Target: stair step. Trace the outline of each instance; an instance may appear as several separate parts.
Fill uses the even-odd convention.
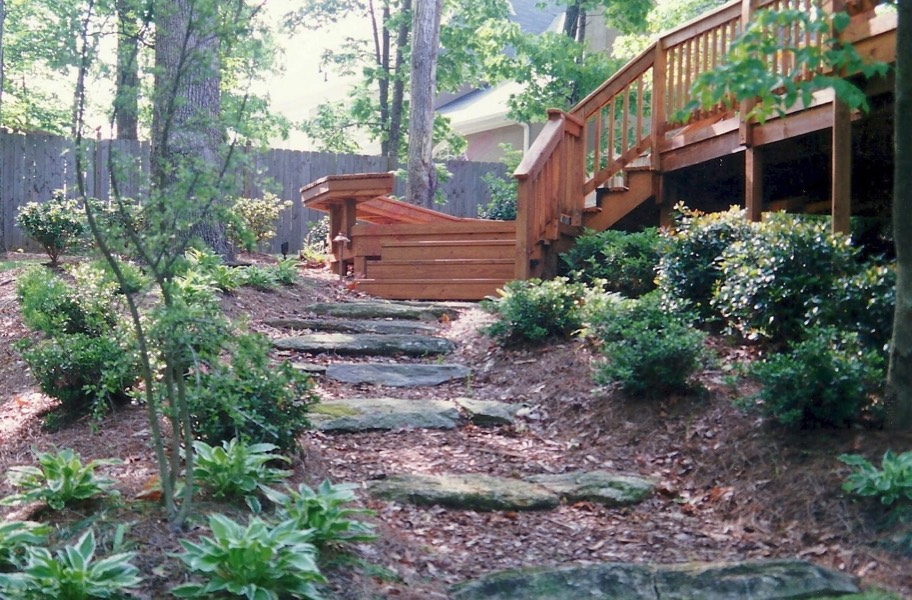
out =
[[[420,260],[443,259],[500,259],[513,258],[515,254],[515,240],[447,240],[390,242],[382,243],[380,255],[383,260]]]
[[[382,298],[399,300],[410,299],[437,300],[480,300],[488,296],[496,296],[498,289],[513,277],[501,279],[488,278],[484,279],[445,279],[437,280],[417,279],[359,279],[354,281],[357,290]]]
[[[515,258],[492,258],[490,259],[454,259],[422,260],[369,260],[366,264],[366,277],[373,279],[447,279],[456,278],[469,279],[512,279],[515,268]]]

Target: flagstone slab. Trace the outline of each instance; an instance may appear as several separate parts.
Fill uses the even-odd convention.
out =
[[[509,425],[514,423],[519,412],[525,408],[523,405],[496,401],[480,400],[459,397],[454,400],[468,415],[473,424],[483,427],[489,427]]]
[[[652,565],[617,563],[601,563],[550,568],[535,568],[499,572],[451,587],[451,600],[554,600],[558,599],[595,600],[792,600],[811,598],[833,598],[860,591],[853,577],[800,560],[767,560],[735,563],[702,563],[682,565]]]
[[[387,318],[424,321],[437,321],[445,316],[449,319],[454,319],[458,317],[458,311],[452,307],[436,304],[422,304],[376,301],[358,301],[356,302],[318,303],[307,306],[304,310],[318,315],[352,319],[382,319]]]
[[[653,493],[656,482],[652,479],[639,476],[614,473],[606,471],[573,471],[559,474],[545,474],[526,477],[526,481],[541,485],[558,494],[569,502],[589,501],[612,507],[630,505],[640,503]]]
[[[274,340],[274,347],[281,350],[293,350],[312,353],[331,353],[350,356],[388,356],[405,355],[418,357],[445,354],[453,351],[456,347],[450,340],[429,336],[396,334],[398,335],[367,334],[318,333],[287,337]]]
[[[349,398],[321,402],[311,408],[309,418],[314,427],[319,430],[339,433],[378,430],[391,430],[411,428],[444,429],[453,429],[460,423],[460,412],[453,402],[442,400],[420,400],[385,398]]]
[[[449,474],[443,475],[403,474],[370,483],[369,489],[370,495],[395,502],[422,505],[438,505],[455,509],[483,511],[506,510],[516,511],[550,509],[558,507],[559,497],[545,488],[519,480],[478,474]]]
[[[268,319],[264,322],[271,327],[324,332],[341,333],[408,334],[418,334],[433,335],[439,330],[435,324],[404,320],[370,320],[366,319],[342,320],[291,318]]]
[[[470,375],[470,369],[461,365],[442,364],[438,365],[416,364],[331,364],[326,371],[326,377],[345,383],[379,385],[397,387],[415,387],[439,385],[450,381],[464,379]]]
[[[328,367],[326,365],[311,363],[301,362],[292,363],[292,367],[297,370],[313,375],[324,375]]]

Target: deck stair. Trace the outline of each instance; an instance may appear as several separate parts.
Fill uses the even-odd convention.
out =
[[[330,212],[330,240],[333,245],[335,269],[341,275],[353,275],[356,289],[387,299],[460,300],[477,300],[493,294],[508,281],[514,278],[516,249],[516,223],[460,218],[388,198],[393,182],[391,174],[364,174],[326,177],[301,189],[305,206]]]

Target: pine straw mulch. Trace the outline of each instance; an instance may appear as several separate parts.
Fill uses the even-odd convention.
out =
[[[899,451],[912,448],[912,435],[867,430],[788,432],[733,407],[732,399],[752,392],[751,382],[728,383],[729,367],[756,354],[757,349],[712,340],[719,359],[702,374],[703,391],[697,395],[648,402],[626,400],[613,390],[593,388],[589,374],[598,351],[585,343],[567,342],[536,349],[501,349],[476,331],[491,317],[473,308],[441,326],[441,333],[459,344],[455,355],[445,359],[473,367],[471,381],[417,390],[348,386],[319,379],[318,392],[323,398],[350,395],[451,398],[461,396],[525,403],[531,416],[514,426],[490,429],[467,426],[455,431],[405,431],[334,435],[311,432],[304,434],[293,480],[315,484],[322,480],[365,482],[397,473],[477,472],[510,476],[578,469],[609,469],[655,476],[661,483],[655,496],[639,506],[611,510],[591,503],[566,504],[553,511],[481,513],[399,505],[363,497],[362,503],[375,511],[380,540],[356,546],[354,554],[328,557],[332,586],[340,598],[445,598],[447,585],[499,569],[593,561],[678,562],[776,557],[800,557],[864,577],[865,582],[912,596],[912,532],[887,521],[874,503],[851,501],[839,488],[847,470],[835,457],[844,452],[860,452],[877,459],[887,447]],[[15,300],[14,271],[0,274],[0,471],[32,461],[32,450],[72,447],[86,458],[120,457],[124,464],[106,469],[125,499],[140,497],[155,473],[143,407],[127,407],[96,423],[84,421],[53,433],[42,428],[42,418],[55,404],[40,392],[10,344],[26,334]],[[66,534],[92,524],[108,544],[118,523],[128,523],[128,542],[147,581],[141,598],[163,598],[181,576],[180,565],[166,554],[179,551],[178,536],[169,531],[155,503],[135,500],[117,505],[98,505],[50,516],[36,507],[0,510],[0,516],[24,516],[53,521]],[[274,336],[287,334],[263,324],[266,318],[304,314],[308,303],[360,297],[324,270],[306,270],[301,284],[273,292],[239,291],[222,302],[228,316],[248,319],[250,328]],[[227,510],[200,502],[185,538],[203,535],[206,509]],[[327,356],[305,357],[277,353],[277,357],[321,363],[359,360]],[[0,482],[0,496],[11,492],[6,482]]]

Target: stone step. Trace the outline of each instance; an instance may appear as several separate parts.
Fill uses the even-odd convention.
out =
[[[315,428],[322,431],[340,433],[381,430],[391,430],[408,428],[452,429],[464,422],[460,409],[466,414],[467,420],[479,426],[509,425],[525,407],[518,404],[510,404],[493,401],[479,401],[463,398],[452,400],[440,400],[381,398],[347,398],[321,402],[311,407],[310,420]]]
[[[453,600],[536,600],[573,599],[612,600],[620,598],[628,600],[779,600],[802,598],[832,598],[860,592],[852,576],[799,560],[784,559],[749,561],[737,563],[693,563],[678,565],[654,565],[619,563],[601,563],[564,566],[553,568],[530,568],[493,573],[476,580],[454,586],[449,597]]]
[[[445,317],[452,320],[458,317],[458,310],[445,304],[378,301],[352,301],[354,302],[319,303],[306,306],[303,310],[317,315],[353,319],[384,319],[389,318],[396,319],[426,321],[436,321]]]
[[[471,373],[470,369],[461,365],[449,364],[384,364],[342,363],[329,365],[325,373],[328,378],[345,383],[379,385],[395,387],[410,387],[433,386],[456,380],[465,380]]]
[[[273,341],[274,347],[280,350],[292,350],[311,353],[331,353],[348,356],[392,356],[403,355],[416,357],[440,355],[452,352],[455,348],[454,343],[446,339],[421,335],[393,334],[354,334],[332,333],[315,333],[304,335],[281,338]]]
[[[308,330],[321,332],[342,333],[408,334],[420,334],[433,335],[438,331],[438,327],[433,324],[409,320],[371,320],[365,319],[341,320],[291,318],[280,318],[265,320],[264,323],[272,327],[299,330]]]
[[[531,476],[521,479],[498,477],[481,474],[444,474],[440,475],[408,474],[395,475],[369,484],[371,496],[398,502],[420,505],[439,505],[454,509],[487,511],[498,510],[531,510],[555,508],[561,501],[573,502],[584,501],[601,503],[607,506],[625,506],[641,502],[651,495],[655,486],[655,480],[638,476],[602,471],[576,471],[563,474]]]

